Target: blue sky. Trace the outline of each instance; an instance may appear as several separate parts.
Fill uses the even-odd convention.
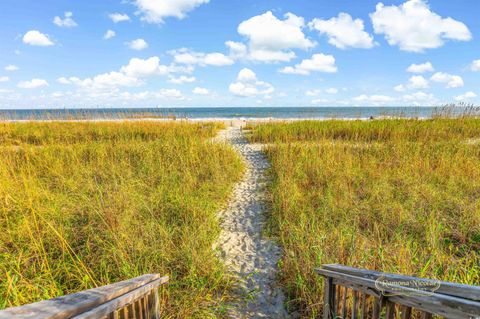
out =
[[[299,0],[295,1],[255,0],[107,0],[60,1],[5,0],[0,3],[0,108],[83,107],[230,106],[436,105],[449,102],[478,103],[480,92],[480,21],[478,0],[419,0],[397,1]]]

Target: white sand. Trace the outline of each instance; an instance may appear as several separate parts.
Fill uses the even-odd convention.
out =
[[[243,179],[236,187],[227,208],[220,213],[222,231],[218,243],[223,259],[234,275],[238,276],[239,282],[236,292],[239,301],[232,304],[228,315],[233,318],[289,318],[284,306],[285,296],[276,282],[277,265],[282,253],[280,248],[275,242],[264,237],[262,233],[265,222],[265,204],[264,200],[265,172],[269,165],[261,150],[259,145],[253,145],[248,143],[239,127],[241,123],[237,123],[220,133],[219,139],[232,144],[245,160],[246,172]]]

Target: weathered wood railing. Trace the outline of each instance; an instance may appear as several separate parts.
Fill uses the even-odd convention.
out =
[[[451,283],[400,275],[390,274],[333,264],[324,266],[316,271],[325,278],[323,319],[345,318],[349,317],[353,319],[362,318],[384,318],[388,319],[399,318],[405,319],[414,318],[430,318],[434,316],[449,318],[463,318],[476,319],[480,318],[480,287]]]
[[[102,318],[141,319],[160,318],[160,307],[158,293],[159,287],[168,282],[168,277],[162,277],[157,274],[148,274],[136,278],[93,289],[18,307],[9,308],[0,312],[0,319],[85,319]]]

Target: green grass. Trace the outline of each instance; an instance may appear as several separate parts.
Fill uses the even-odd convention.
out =
[[[318,316],[322,312],[323,282],[314,272],[314,268],[327,263],[336,263],[388,272],[408,274],[470,284],[480,285],[480,144],[466,141],[480,138],[480,119],[438,119],[429,121],[402,120],[301,122],[252,126],[251,140],[263,143],[273,143],[267,147],[267,154],[272,164],[271,172],[272,182],[269,188],[271,207],[270,225],[284,249],[284,256],[281,262],[281,282],[286,287],[291,308],[299,308],[305,318]]]
[[[24,304],[135,277],[147,273],[158,273],[171,276],[171,282],[162,292],[161,296],[167,317],[214,317],[221,314],[231,281],[222,264],[215,256],[212,246],[219,233],[216,213],[226,201],[234,182],[240,178],[243,168],[242,162],[230,147],[208,141],[220,127],[214,124],[187,124],[140,122],[102,123],[52,123],[0,124],[0,277],[0,308]]]

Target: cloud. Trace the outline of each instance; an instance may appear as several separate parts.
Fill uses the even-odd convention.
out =
[[[363,94],[354,98],[353,97],[353,101],[358,102],[365,105],[385,105],[394,101],[395,99],[392,97],[384,95],[367,95]]]
[[[73,83],[70,80],[65,77],[61,77],[57,79],[57,82],[61,84],[65,84],[65,85]]]
[[[115,23],[123,22],[125,21],[129,21],[130,19],[130,18],[127,14],[115,13],[111,13],[113,14],[109,14],[109,18]]]
[[[240,42],[228,41],[226,41],[225,44],[229,49],[229,56],[233,59],[242,59],[246,57],[248,53],[248,49],[246,45]]]
[[[174,73],[186,73],[190,72],[190,68],[181,67],[174,65],[164,65],[160,64],[160,57],[154,56],[146,59],[132,58],[127,65],[121,67],[119,71],[114,71],[97,75],[91,78],[81,79],[77,77],[60,77],[57,81],[62,84],[72,84],[91,92],[107,91],[121,87],[135,87],[144,84],[144,78],[153,76],[166,75]]]
[[[143,50],[147,48],[148,48],[148,43],[143,39],[139,38],[126,43],[131,49],[139,51]]]
[[[179,19],[185,18],[187,13],[191,11],[197,7],[203,4],[207,4],[210,0],[135,0],[134,3],[138,7],[139,11],[142,16],[141,19],[149,23],[163,23],[165,17],[175,17]]]
[[[311,102],[311,104],[317,105],[320,104],[331,104],[332,102],[330,100],[322,98],[318,98],[320,99],[313,99]]]
[[[415,93],[403,96],[403,100],[408,103],[411,103],[417,106],[424,105],[432,106],[433,105],[437,104],[438,101],[435,99],[434,95],[430,93],[421,92],[417,92]]]
[[[208,89],[199,87],[195,87],[192,91],[193,94],[200,95],[209,95],[210,93],[210,91]]]
[[[464,82],[462,78],[461,77],[457,75],[453,75],[446,73],[441,72],[437,72],[431,77],[431,81],[441,83],[447,83],[446,88],[455,88],[462,87],[464,86]]]
[[[312,29],[318,30],[320,34],[324,34],[328,36],[330,44],[340,49],[353,48],[362,48],[366,49],[374,47],[373,37],[364,31],[364,22],[360,19],[353,20],[349,14],[345,13],[340,13],[338,17],[334,17],[328,20],[314,19],[307,25]]]
[[[291,74],[308,75],[312,72],[318,72],[333,73],[337,72],[337,68],[335,64],[335,58],[331,55],[318,54],[314,54],[311,59],[306,59],[302,60],[300,64],[295,65],[294,67],[290,66],[285,67],[279,71],[282,73]]]
[[[304,93],[308,96],[317,96],[323,93],[323,92],[329,94],[337,94],[339,89],[331,87],[333,88],[328,88],[323,90],[317,89],[312,90],[308,90]]]
[[[429,80],[424,77],[420,75],[415,75],[410,77],[407,83],[408,84],[400,84],[394,87],[394,90],[398,92],[403,92],[407,90],[408,89],[412,90],[417,89],[424,89],[429,88]]]
[[[116,36],[116,32],[112,30],[107,30],[106,33],[105,33],[103,38],[107,40],[112,38]]]
[[[4,70],[6,71],[10,71],[9,72],[20,70],[19,69],[16,65],[8,65],[6,66],[5,66]]]
[[[120,72],[113,71],[106,73],[100,74],[92,78],[81,79],[77,77],[71,77],[67,78],[63,77],[58,79],[58,82],[64,84],[73,84],[82,88],[96,91],[97,90],[101,90],[110,89],[118,87],[131,87],[138,86],[143,83],[137,78],[129,76],[124,73]]]
[[[476,72],[480,71],[480,59],[478,60],[474,60],[471,65],[471,70]]]
[[[0,82],[8,82],[10,80],[8,76],[0,76]]]
[[[275,17],[270,10],[265,13],[251,18],[240,23],[237,30],[240,35],[245,36],[248,40],[249,53],[247,58],[251,60],[263,62],[288,62],[297,56],[291,49],[298,49],[307,50],[314,47],[315,43],[306,37],[302,30],[305,26],[304,19],[291,13],[284,14],[285,19],[281,20]]]
[[[183,75],[179,77],[171,77],[169,80],[170,83],[177,84],[192,83],[196,81],[196,78],[192,76],[187,76]]]
[[[426,63],[418,64],[412,64],[408,67],[406,71],[412,73],[418,73],[433,72],[434,70],[434,68],[431,62],[424,62]]]
[[[64,27],[69,28],[75,27],[78,25],[73,19],[73,13],[71,12],[65,12],[64,14],[64,18],[62,19],[61,17],[57,16],[53,19],[53,23],[58,26],[60,27]]]
[[[32,89],[49,86],[48,82],[47,81],[43,79],[38,79],[36,78],[29,81],[23,81],[19,82],[17,86],[20,88],[28,89]]]
[[[115,98],[119,98],[123,101],[128,100],[133,101],[144,100],[151,99],[149,100],[162,99],[173,99],[180,100],[184,99],[182,92],[176,89],[161,89],[157,91],[146,91],[134,93],[128,92],[122,92],[113,97]]]
[[[338,93],[338,89],[336,88],[327,88],[325,91],[326,93],[331,94],[336,94]]]
[[[216,52],[210,53],[206,53],[191,51],[185,48],[168,52],[173,56],[176,63],[190,65],[195,65],[197,64],[201,66],[211,65],[212,66],[225,66],[234,64],[235,61],[231,58],[221,53]]]
[[[49,36],[40,32],[37,30],[29,30],[23,37],[23,42],[26,44],[34,46],[53,46],[54,44],[52,40],[50,40]]]
[[[168,66],[160,64],[160,57],[154,56],[147,59],[134,58],[130,59],[128,65],[121,67],[120,71],[130,77],[140,78],[152,76],[157,75],[168,75],[168,74],[176,71],[174,66]]]
[[[269,83],[258,80],[256,74],[251,70],[247,68],[243,68],[239,73],[237,77],[237,81],[229,85],[229,91],[233,94],[237,96],[244,97],[250,97],[260,95],[266,95],[270,94],[274,92],[274,87]]]
[[[463,94],[455,97],[456,102],[457,101],[464,101],[478,97],[477,96],[477,94],[471,91],[470,91]]]
[[[427,79],[420,75],[415,75],[417,76],[413,76],[409,79],[408,88],[413,89],[424,89],[429,88],[429,82]]]
[[[157,94],[156,96],[162,98],[168,98],[179,99],[183,99],[183,95],[182,95],[181,91],[180,91],[176,89],[161,89]]]
[[[426,0],[409,0],[398,6],[386,6],[382,3],[378,3],[375,12],[370,14],[375,33],[384,35],[387,41],[391,45],[398,45],[401,50],[413,52],[422,52],[428,49],[437,48],[443,46],[446,40],[470,41],[472,37],[471,33],[465,24],[449,17],[443,18],[430,10]]]

